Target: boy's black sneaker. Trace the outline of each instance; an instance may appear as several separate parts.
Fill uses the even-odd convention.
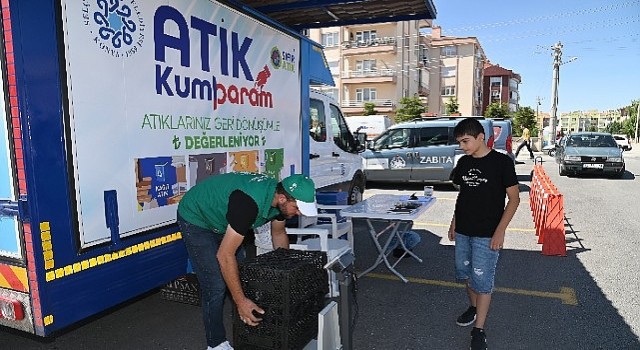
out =
[[[466,326],[470,325],[475,321],[476,317],[476,308],[472,306],[470,306],[464,313],[457,318],[456,324],[460,326]]]
[[[487,350],[486,334],[485,333],[483,329],[478,328],[474,327],[471,332],[471,339],[470,350]]]

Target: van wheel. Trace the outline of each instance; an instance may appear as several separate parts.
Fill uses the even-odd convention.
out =
[[[364,188],[364,184],[362,180],[362,178],[356,178],[351,184],[349,190],[348,204],[351,205],[355,204],[362,201],[363,197]]]

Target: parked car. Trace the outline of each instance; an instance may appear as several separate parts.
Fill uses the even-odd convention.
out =
[[[613,136],[616,142],[620,148],[626,151],[631,150],[632,148],[630,144],[629,138],[625,135],[617,134],[613,134]]]
[[[493,118],[494,144],[494,149],[502,153],[507,154],[515,163],[515,156],[513,152],[513,141],[512,136],[513,132],[512,121],[509,119],[497,118]]]
[[[559,175],[564,176],[570,174],[590,173],[603,174],[618,177],[622,177],[625,172],[625,164],[622,153],[624,153],[618,146],[612,135],[608,133],[588,132],[578,132],[562,138],[557,146],[556,153],[556,162],[558,163]]]
[[[362,153],[367,181],[392,182],[414,182],[451,183],[450,175],[458,160],[464,154],[453,134],[454,127],[466,117],[436,117],[396,124],[392,126],[368,144],[368,150]],[[482,117],[473,117],[479,120],[485,131],[485,141],[489,147],[493,148],[494,141],[493,120]]]

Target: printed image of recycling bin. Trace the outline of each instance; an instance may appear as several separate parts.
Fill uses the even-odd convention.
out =
[[[227,153],[211,153],[209,154],[189,155],[190,179],[189,186],[193,186],[201,182],[210,176],[226,172],[227,157]]]
[[[265,149],[265,169],[264,173],[268,176],[280,181],[280,174],[282,169],[284,165],[284,149]]]
[[[177,169],[173,166],[171,157],[156,157],[152,158],[137,159],[137,179],[136,184],[138,192],[138,198],[139,210],[144,210],[167,205],[170,197],[174,196],[174,188],[177,188]]]

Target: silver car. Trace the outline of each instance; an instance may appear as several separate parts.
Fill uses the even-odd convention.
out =
[[[570,174],[579,174],[584,173],[603,174],[621,178],[625,172],[625,165],[622,153],[624,153],[618,146],[612,135],[608,133],[590,132],[578,132],[562,138],[557,147],[556,154],[556,162],[558,163],[559,175],[564,176]]]

